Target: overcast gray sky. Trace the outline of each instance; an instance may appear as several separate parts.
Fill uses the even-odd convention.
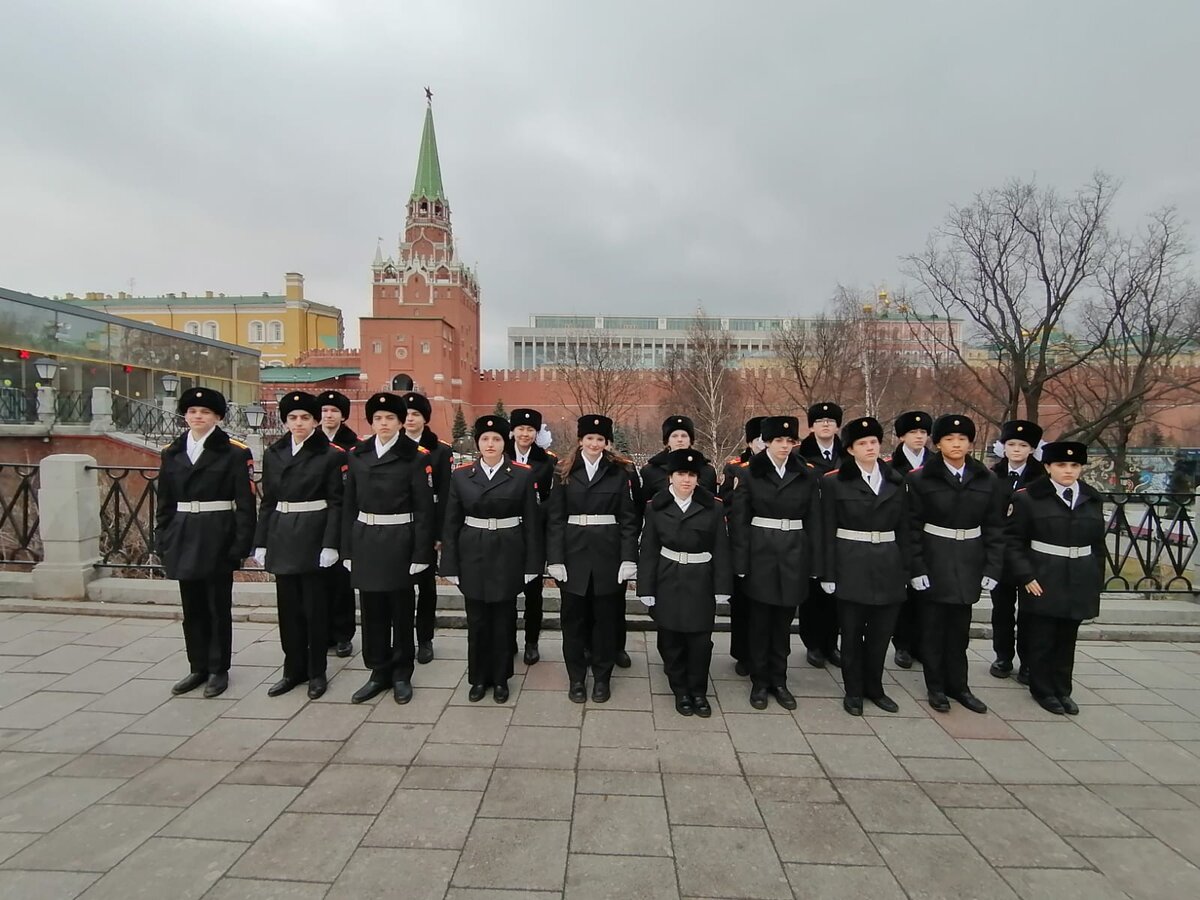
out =
[[[350,342],[357,343],[357,316],[369,313],[369,264],[379,235],[394,249],[415,171],[426,84],[432,85],[443,175],[461,253],[480,267],[486,365],[504,365],[504,331],[536,312],[688,314],[701,302],[710,314],[777,315],[818,310],[837,285],[901,284],[898,256],[918,249],[952,204],[1016,175],[1070,190],[1102,168],[1123,181],[1115,213],[1126,228],[1154,207],[1173,202],[1194,227],[1200,215],[1200,120],[1195,107],[1200,3],[1107,0],[974,2],[672,2],[238,0],[180,3],[157,0],[6,0],[0,7],[0,166],[5,201],[0,226],[0,285],[39,294],[138,291],[281,292],[284,271],[304,272],[308,297],[344,308]]]

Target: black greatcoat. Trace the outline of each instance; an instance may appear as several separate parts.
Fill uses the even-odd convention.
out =
[[[587,593],[589,579],[593,583],[595,595],[614,595],[624,589],[617,579],[620,562],[637,560],[640,517],[632,492],[636,475],[631,466],[606,456],[602,457],[595,478],[589,482],[581,452],[565,480],[556,475],[547,508],[547,564],[562,564],[566,566],[569,580],[559,586],[566,592],[582,596]],[[568,525],[568,517],[582,514],[616,516],[616,525]]]
[[[737,455],[727,460],[723,468],[722,479],[718,487],[717,496],[726,502],[736,489],[739,482],[745,475],[745,466],[755,454],[748,446]]]
[[[1006,457],[990,467],[1004,488],[1006,504],[1011,502],[1011,497],[1016,491],[1026,487],[1033,482],[1046,476],[1045,466],[1038,460],[1029,456],[1020,477],[1014,481],[1009,476],[1009,463]],[[1001,581],[1011,584],[1017,582],[1009,568],[1009,559],[1007,553],[1004,568],[1004,575]]]
[[[822,475],[834,470],[851,461],[842,444],[840,436],[835,435],[833,442],[831,463],[826,461],[814,435],[810,433],[799,444],[794,452],[806,461],[812,464],[818,474]]]
[[[819,514],[820,510],[819,477],[812,466],[789,453],[782,481],[766,451],[754,456],[740,472],[729,510],[729,524],[735,574],[745,575],[742,583],[750,597],[764,604],[795,607],[806,599],[815,563],[821,557],[815,546],[820,537]],[[751,525],[754,517],[804,521],[804,529],[787,531]]]
[[[666,490],[669,484],[669,474],[665,467],[666,459],[671,451],[664,449],[647,461],[640,471],[641,489],[637,499],[640,507],[660,492]],[[699,472],[698,485],[715,494],[718,490],[716,472],[711,464],[706,463]]]
[[[341,536],[342,558],[352,560],[352,584],[361,591],[386,592],[410,587],[412,582],[408,572],[411,563],[434,563],[433,543],[435,508],[432,485],[432,467],[428,451],[401,435],[382,457],[376,455],[374,435],[364,440],[348,451]],[[413,522],[394,525],[369,525],[357,520],[358,512],[381,514],[413,514]]]
[[[492,603],[512,600],[524,589],[526,574],[540,574],[544,567],[543,533],[538,510],[539,502],[531,468],[523,464],[506,460],[490,481],[477,463],[460,466],[452,474],[446,504],[440,572],[444,576],[458,576],[460,592],[466,597]],[[492,530],[466,525],[466,516],[484,519],[521,518],[518,527]]]
[[[670,491],[659,492],[647,505],[641,541],[637,582],[638,596],[655,596],[656,602],[649,612],[659,628],[681,632],[712,632],[717,595],[731,596],[733,587],[731,552],[722,503],[710,492],[697,485],[687,512],[681,511]],[[663,557],[659,551],[664,547],[679,552],[712,554],[711,562],[683,564]]]
[[[445,515],[445,507],[453,465],[452,449],[450,445],[440,440],[436,434],[426,427],[418,444],[430,452],[428,459],[432,467],[433,489],[437,514],[435,519],[434,536],[435,541],[443,539],[441,531]]]
[[[821,480],[821,519],[823,564],[818,567],[821,581],[835,582],[837,598],[869,605],[884,605],[903,602],[905,598],[911,549],[907,488],[903,478],[884,462],[878,462],[882,472],[882,483],[879,496],[867,485],[855,461],[847,460],[842,467],[827,474]],[[896,541],[874,544],[836,538],[837,528],[859,531],[895,531]]]
[[[1004,526],[1007,490],[984,464],[970,457],[966,457],[961,485],[939,454],[908,475],[912,546],[910,577],[929,576],[930,588],[921,594],[923,600],[958,605],[972,605],[980,599],[982,577],[988,577],[999,581],[1003,568],[1005,548]],[[926,533],[924,527],[926,523],[952,529],[982,528],[982,537],[963,541]]]
[[[156,545],[168,578],[180,580],[203,580],[234,571],[251,552],[256,520],[254,492],[252,484],[253,464],[251,452],[245,444],[232,439],[219,426],[206,439],[203,451],[193,466],[187,454],[187,431],[163,449],[157,486]],[[192,513],[177,513],[177,503],[187,501],[231,501],[235,501],[235,510]]]
[[[1014,581],[1022,587],[1036,578],[1044,592],[1040,598],[1022,592],[1022,608],[1035,615],[1076,620],[1093,619],[1099,612],[1105,557],[1105,523],[1101,497],[1091,486],[1079,480],[1074,487],[1078,495],[1074,508],[1070,509],[1059,498],[1048,476],[1037,480],[1013,495],[1007,522],[1007,556]],[[1072,559],[1031,550],[1030,542],[1034,540],[1063,547],[1090,547],[1092,554]]]
[[[266,569],[272,573],[285,575],[317,572],[320,551],[325,548],[340,549],[341,512],[345,452],[331,445],[319,427],[304,443],[297,454],[292,454],[292,439],[289,433],[266,449],[263,463],[262,498],[254,544],[267,550]],[[279,502],[305,502],[325,500],[328,508],[321,510],[281,513],[276,509]]]
[[[896,447],[890,456],[884,459],[890,466],[902,475],[907,475],[913,468],[903,449],[903,444]],[[928,465],[930,460],[938,454],[927,446],[924,451],[922,466]]]
[[[359,439],[356,433],[343,423],[338,429],[330,440],[335,446],[344,451],[347,451],[357,443]],[[318,427],[318,431],[324,434],[323,430]]]
[[[527,459],[527,464],[531,472],[540,502],[544,503],[548,500],[553,484],[555,467],[559,464],[557,455],[535,444],[530,447]]]

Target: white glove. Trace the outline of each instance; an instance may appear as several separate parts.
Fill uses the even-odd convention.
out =
[[[533,581],[538,580],[539,576],[534,574],[524,574],[524,583],[527,584]]]
[[[342,560],[342,565],[348,572],[352,571],[352,560],[347,558]]]
[[[981,584],[982,589],[991,592],[998,584],[997,580],[987,576],[983,576]]]
[[[259,547],[254,550],[252,557],[260,567],[265,567],[265,562],[267,550],[263,547]]]
[[[927,575],[921,575],[910,580],[910,584],[913,589],[917,591],[923,591],[929,589],[930,585],[930,581]]]
[[[745,578],[747,574],[748,573],[737,573],[737,577],[740,578]]]
[[[627,581],[636,579],[637,573],[637,565],[635,562],[625,561],[620,563],[617,580],[619,584]]]
[[[556,581],[563,582],[568,580],[567,570],[565,564],[552,564],[547,566],[547,572],[550,577]]]
[[[720,604],[728,604],[730,600],[730,595],[716,595],[715,598],[716,602]]]
[[[820,586],[823,591],[828,594],[834,594],[836,590],[836,583],[828,582],[820,582]]]
[[[459,577],[452,575],[446,575],[448,576],[443,576],[448,583],[454,586],[459,586]]]
[[[337,561],[339,554],[337,550],[332,548],[324,548],[320,551],[319,560],[319,568],[326,568],[330,567]]]
[[[411,563],[409,570],[409,575],[411,576],[419,574],[429,567],[429,564],[425,564]]]
[[[648,608],[654,607],[656,602],[655,597],[651,596],[643,596],[638,598],[641,603]]]

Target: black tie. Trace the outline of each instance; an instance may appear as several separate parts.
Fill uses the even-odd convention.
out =
[[[1018,472],[1010,471],[1009,474],[1014,486],[1016,485],[1020,478],[1020,473]]]
[[[1064,501],[1070,509],[1073,505],[1073,490],[1068,487],[1063,490],[1062,496]]]
[[[957,481],[961,484],[962,482],[962,473],[957,471],[956,476]]]
[[[824,453],[824,457],[826,461],[831,461],[831,451],[829,450],[825,450]]]

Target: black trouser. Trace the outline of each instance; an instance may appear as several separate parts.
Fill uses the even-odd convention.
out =
[[[1011,662],[1019,656],[1022,664],[1027,663],[1028,641],[1024,616],[1020,610],[1018,585],[1002,582],[991,591],[992,605],[991,621],[993,633],[993,648],[996,658]]]
[[[468,682],[473,685],[490,685],[505,684],[513,672],[511,649],[515,611],[515,597],[504,601],[489,602],[467,597],[465,601],[468,644]]]
[[[751,599],[748,594],[745,587],[746,578],[736,578],[730,602],[730,655],[735,660],[749,665],[751,660],[751,652],[749,644],[749,620]]]
[[[625,589],[622,585],[620,592],[597,594],[590,583],[586,594],[574,594],[562,590],[560,618],[563,635],[563,652],[569,678],[572,683],[585,681],[587,669],[584,659],[585,652],[590,650],[592,674],[596,681],[605,682],[610,680],[617,650],[618,622],[624,620]]]
[[[921,603],[923,648],[922,659],[925,683],[928,691],[944,693],[953,698],[968,691],[967,654],[972,616],[972,606],[968,604],[953,604],[926,600]]]
[[[820,651],[828,658],[837,648],[839,621],[838,602],[833,595],[826,594],[820,587],[818,579],[813,579],[810,584],[807,598],[800,607],[798,628],[801,639],[807,649]]]
[[[284,677],[304,681],[326,675],[326,653],[328,644],[330,603],[326,589],[329,582],[323,571],[303,574],[275,575],[280,638],[284,654]]]
[[[906,598],[900,609],[892,642],[896,650],[907,652],[914,658],[919,660],[921,656],[921,626],[920,621],[922,600],[918,591],[909,586],[906,590]]]
[[[713,644],[711,631],[701,632],[682,632],[659,628],[657,632],[657,645],[669,684],[675,696],[706,696],[707,692]]]
[[[838,599],[837,608],[842,638],[841,652],[844,689],[847,697],[877,698],[883,695],[882,676],[889,643],[900,608],[900,603],[881,605],[867,604]]]
[[[527,583],[524,588],[524,639],[527,644],[535,644],[539,642],[543,619],[543,603],[544,581],[540,575],[535,579]]]
[[[227,672],[231,666],[232,643],[232,572],[226,572],[209,579],[199,580],[183,580],[179,582],[183,613],[183,628],[188,661],[192,672],[214,674]]]
[[[350,643],[356,631],[355,595],[350,572],[346,570],[339,559],[332,567],[322,570],[330,602],[329,625],[329,643]]]
[[[1028,657],[1021,657],[1029,666],[1030,692],[1035,698],[1058,697],[1070,697],[1073,687],[1072,677],[1077,638],[1080,620],[1057,618],[1033,614],[1028,611],[1022,614],[1022,625],[1028,632]]]
[[[412,578],[417,592],[415,619],[416,638],[418,643],[432,643],[436,622],[437,595],[436,576],[436,566],[430,565]]]
[[[410,681],[414,670],[414,593],[410,587],[383,592],[360,591],[362,619],[362,651],[364,664],[372,671],[372,680],[380,682]]]
[[[770,604],[747,598],[747,640],[753,688],[785,687],[790,643],[791,624],[796,614],[796,606]]]

